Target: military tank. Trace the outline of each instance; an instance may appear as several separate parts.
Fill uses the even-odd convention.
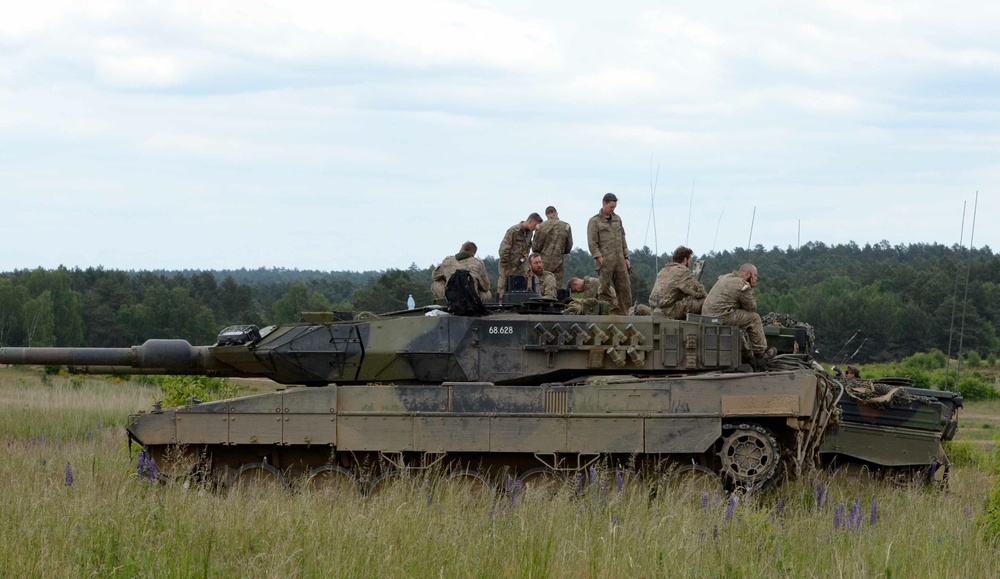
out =
[[[958,429],[958,410],[963,407],[963,398],[957,392],[917,388],[909,377],[882,377],[871,380],[842,377],[838,373],[833,377],[845,390],[838,404],[840,419],[831,429],[820,450],[821,460],[824,467],[852,478],[877,476],[897,482],[947,483],[951,465],[942,443],[953,439]],[[763,316],[764,328],[769,344],[784,352],[814,352],[815,337],[812,327],[781,314],[770,313]],[[783,328],[799,328],[794,342]],[[779,359],[773,366],[782,366]]]
[[[756,488],[817,465],[827,431],[836,421],[841,387],[804,355],[776,356],[774,365],[752,366],[741,351],[742,331],[713,319],[672,320],[656,316],[581,315],[567,312],[564,305],[526,293],[501,305],[491,305],[486,315],[453,315],[440,305],[377,315],[339,316],[332,313],[305,314],[300,324],[226,327],[211,346],[195,346],[178,339],[153,339],[131,348],[1,348],[0,364],[66,365],[74,372],[97,374],[191,374],[224,377],[266,377],[282,385],[275,392],[168,408],[155,407],[128,417],[127,434],[166,473],[203,476],[222,486],[269,481],[282,485],[309,484],[374,493],[388,480],[434,469],[448,478],[496,488],[511,480],[525,487],[542,487],[598,470],[652,486],[693,477],[706,477],[728,487]],[[802,329],[777,329],[774,340],[798,343]]]

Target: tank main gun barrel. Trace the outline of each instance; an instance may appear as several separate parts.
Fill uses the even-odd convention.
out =
[[[141,345],[127,348],[30,348],[12,347],[0,348],[0,363],[24,365],[64,365],[72,367],[85,367],[87,373],[137,373],[134,370],[161,370],[165,373],[203,373],[215,375],[240,375],[241,373],[220,362],[212,356],[208,346],[192,346],[184,339],[151,339]],[[105,369],[104,372],[94,370]]]

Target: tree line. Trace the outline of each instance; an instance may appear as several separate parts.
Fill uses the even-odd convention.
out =
[[[212,271],[126,271],[92,268],[19,270],[0,274],[0,346],[69,346],[120,347],[138,344],[150,338],[179,337],[196,344],[211,344],[223,326],[239,324],[265,325],[299,321],[302,311],[383,312],[405,309],[409,294],[420,304],[431,303],[430,278],[435,263],[422,267],[412,263],[408,268],[360,272],[302,270],[271,268]],[[761,275],[757,290],[758,312],[778,311],[815,326],[821,361],[838,362],[850,357],[859,363],[894,360],[936,348],[954,355],[959,349],[986,357],[1000,353],[1000,261],[988,247],[972,249],[936,244],[891,245],[885,241],[873,245],[809,243],[798,248],[740,248],[708,254],[701,280],[709,289],[718,277],[735,269],[743,262],[755,263]],[[658,270],[669,261],[671,251],[658,254],[646,246],[631,253],[633,297],[645,303]],[[578,248],[566,256],[566,277],[594,275],[590,253]],[[495,289],[496,257],[484,259]]]

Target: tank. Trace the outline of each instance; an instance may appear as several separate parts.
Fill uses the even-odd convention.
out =
[[[950,464],[942,443],[952,439],[958,430],[958,410],[964,406],[960,394],[948,391],[915,388],[912,380],[906,377],[881,377],[871,381],[838,377],[833,377],[845,390],[838,404],[840,419],[833,425],[820,450],[822,465],[850,477],[876,476],[900,483],[912,482],[937,483],[947,486]],[[771,313],[763,317],[768,342],[780,352],[813,352],[815,340],[813,328],[781,314]]]
[[[953,438],[958,428],[958,410],[963,407],[963,399],[958,393],[913,387],[913,381],[905,377],[884,377],[869,381],[844,379],[845,393],[839,405],[842,417],[840,423],[833,428],[821,448],[821,457],[824,464],[855,476],[868,473],[901,482],[914,481],[948,483],[950,463],[942,443]]]
[[[458,316],[436,306],[343,320],[331,313],[304,314],[303,322],[265,327],[239,326],[223,329],[214,345],[193,346],[183,340],[157,339],[129,348],[1,348],[0,363],[66,365],[74,372],[97,374],[193,374],[223,377],[265,377],[283,385],[274,392],[170,408],[154,408],[128,417],[127,434],[164,473],[203,476],[221,486],[267,481],[285,485],[322,485],[364,493],[377,492],[387,480],[435,470],[447,478],[493,487],[511,484],[543,488],[603,473],[653,489],[693,478],[728,487],[757,488],[818,465],[827,430],[837,421],[840,385],[803,354],[780,355],[757,368],[743,359],[741,330],[707,317],[678,321],[655,316],[582,315],[565,312],[563,304],[528,297],[515,304],[492,307],[485,316]],[[772,329],[770,338],[794,352],[805,336],[801,328]]]

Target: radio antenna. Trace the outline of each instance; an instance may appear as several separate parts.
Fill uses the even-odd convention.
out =
[[[751,243],[754,223],[755,221],[756,206],[754,206],[753,211],[751,222],[750,230],[750,234],[748,239],[747,250],[747,262],[750,262]]]
[[[956,392],[958,388],[958,382],[961,370],[961,357],[964,334],[964,327],[968,298],[968,288],[972,262],[973,258],[972,251],[974,247],[974,236],[976,216],[978,201],[978,191],[976,191],[971,231],[970,232],[970,246],[965,283],[961,321],[959,333],[959,341],[957,357],[956,382]]]
[[[955,285],[953,295],[953,305],[950,321],[949,336],[946,361],[945,384],[944,386],[947,390],[947,380],[950,373],[950,365],[952,349],[952,342],[956,315],[957,303],[957,293],[959,285],[959,276],[956,270],[955,281]],[[963,202],[963,209],[960,233],[959,247],[960,251],[964,250],[964,227],[965,217],[967,210],[967,202]],[[957,377],[956,379],[956,391],[957,389]]]
[[[715,234],[715,236],[713,240],[712,253],[714,253],[716,246],[719,229],[721,224],[721,220],[724,214],[725,208],[724,206],[721,212],[717,222],[717,228]]]

